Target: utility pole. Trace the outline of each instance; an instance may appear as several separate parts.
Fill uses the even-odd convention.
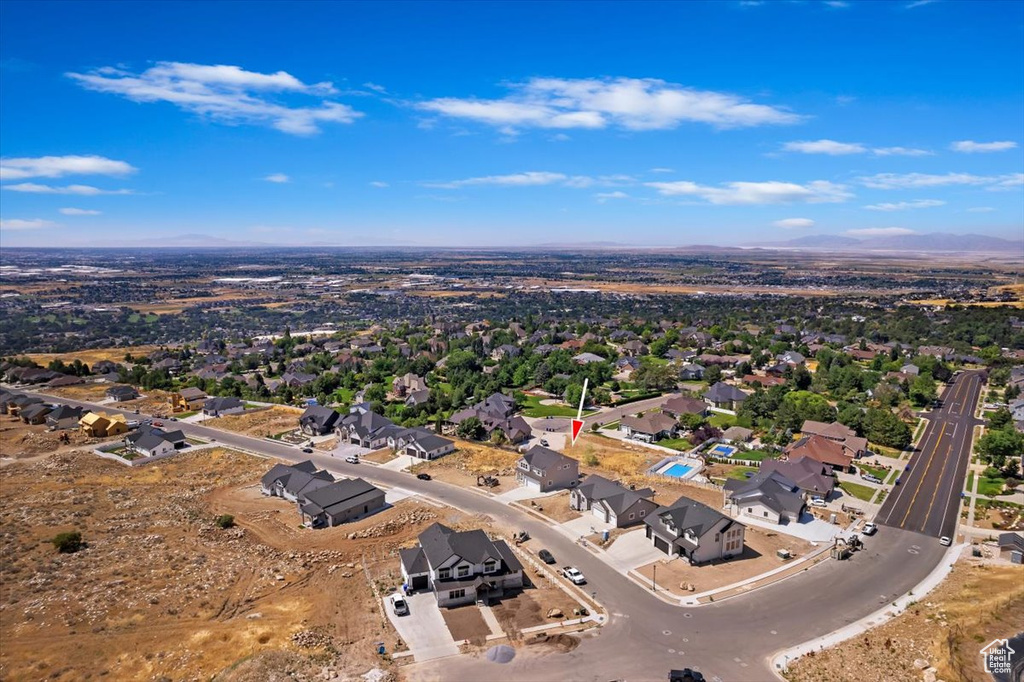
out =
[[[656,569],[657,565],[656,563],[652,565],[652,591],[656,592]]]

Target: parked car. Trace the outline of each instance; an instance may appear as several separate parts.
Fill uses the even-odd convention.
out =
[[[947,536],[942,536],[939,540],[940,545],[945,546],[950,546],[952,542],[951,538]]]
[[[152,426],[157,427],[161,427],[163,426],[163,422],[159,421],[153,421],[152,424]]]
[[[576,585],[581,585],[586,583],[585,577],[576,567],[563,567],[561,570],[561,574],[572,583]]]
[[[540,439],[540,445],[544,447],[548,447],[549,446],[549,442],[545,439]]]
[[[307,454],[311,454],[313,453],[313,449],[308,447],[304,447],[306,448],[302,448],[302,452]]]
[[[179,420],[175,417],[171,417],[169,420],[173,422],[177,422]]]
[[[345,460],[347,463],[354,464],[359,464],[360,462],[359,457],[357,456],[347,456]]]
[[[551,565],[555,563],[555,559],[551,553],[546,549],[541,549],[538,553],[539,558],[547,564]]]
[[[882,480],[878,477],[874,475],[869,473],[861,474],[861,478],[870,482],[881,484]]]
[[[431,480],[431,476],[429,474],[425,473],[421,473],[417,474],[417,479],[427,481]]]
[[[812,497],[809,502],[810,506],[822,508],[827,507],[827,504],[823,498],[819,497]]]
[[[407,615],[409,612],[408,605],[403,595],[396,593],[389,596],[389,601],[396,616]]]
[[[873,535],[877,532],[877,526],[874,522],[870,522],[865,524],[862,530],[863,534],[868,536]]]

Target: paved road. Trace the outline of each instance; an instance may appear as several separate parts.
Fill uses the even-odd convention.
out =
[[[829,561],[796,576],[744,596],[697,608],[683,608],[662,602],[550,526],[491,497],[438,481],[420,481],[411,475],[362,464],[352,465],[323,454],[307,455],[291,446],[225,432],[203,425],[176,423],[187,435],[215,439],[221,443],[289,461],[311,460],[333,472],[403,489],[469,512],[491,515],[526,530],[557,556],[560,563],[576,565],[588,576],[588,588],[612,615],[598,635],[585,637],[574,651],[565,654],[531,655],[527,648],[509,664],[500,667],[479,657],[465,656],[417,664],[406,669],[413,679],[475,682],[486,679],[548,682],[554,680],[605,682],[612,680],[665,682],[668,669],[687,666],[704,671],[710,681],[755,682],[773,679],[769,659],[776,652],[839,629],[878,610],[918,584],[941,560],[944,547],[920,534],[886,527],[867,540],[867,548],[844,562]],[[112,411],[123,410],[39,394],[44,400]]]
[[[660,407],[673,396],[670,394],[660,396],[631,403],[620,407],[612,408],[584,418],[585,429],[590,429],[593,423],[601,425],[613,422],[621,419],[622,417],[636,414],[654,408]]]
[[[959,503],[970,455],[974,426],[983,423],[973,417],[983,383],[979,372],[965,372],[958,376],[953,385],[944,392],[941,407],[927,414],[928,422],[916,453],[911,457],[909,472],[901,473],[900,482],[889,495],[876,518],[877,523],[935,537],[954,537],[958,523]]]

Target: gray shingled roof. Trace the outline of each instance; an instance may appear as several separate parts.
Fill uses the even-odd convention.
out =
[[[758,502],[779,514],[784,513],[798,514],[805,506],[802,496],[796,483],[776,470],[769,472],[760,472],[748,481],[742,481],[731,479],[726,481],[726,490],[731,492],[729,496],[736,504]]]
[[[686,530],[690,530],[698,538],[702,536],[706,530],[728,517],[702,503],[683,496],[670,506],[662,509],[645,519],[645,524],[653,526],[663,533],[674,533],[677,538],[682,536]],[[669,521],[673,528],[668,528],[663,524],[665,520]]]
[[[431,566],[438,566],[454,555],[473,563],[481,563],[487,558],[500,558],[499,552],[495,549],[495,545],[481,529],[457,532],[450,528],[439,523],[434,523],[419,535],[419,542]]]
[[[576,461],[573,459],[543,446],[533,446],[523,455],[523,459],[532,467],[535,467],[543,471],[555,466],[556,468],[562,464]]]

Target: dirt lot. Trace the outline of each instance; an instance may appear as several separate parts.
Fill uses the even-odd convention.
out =
[[[446,482],[466,487],[477,487],[477,475],[494,475],[499,479],[499,486],[487,489],[498,494],[518,487],[514,475],[514,468],[520,457],[518,453],[475,442],[456,440],[456,450],[452,453],[435,460],[416,464],[410,469],[414,473],[428,473],[433,477]]]
[[[267,409],[215,418],[205,421],[205,425],[255,437],[269,437],[289,430],[298,429],[298,418],[302,413],[301,409],[284,406],[274,406]]]
[[[581,471],[585,470],[589,473],[598,473],[610,478],[637,476],[658,461],[665,457],[665,453],[648,449],[636,444],[628,444],[618,440],[590,433],[582,433],[577,441],[576,445],[566,449],[564,454],[579,460],[581,464]]]
[[[777,549],[788,549],[797,559],[814,549],[811,544],[793,537],[772,532],[748,525],[745,535],[745,546],[743,554],[728,561],[714,562],[699,566],[692,566],[680,559],[658,561],[639,568],[637,572],[650,580],[656,564],[657,585],[678,595],[692,594],[682,585],[694,585],[693,594],[711,590],[743,580],[780,567],[785,563],[776,556]]]
[[[384,448],[370,453],[366,455],[362,455],[360,459],[368,460],[380,464],[382,464],[396,459],[397,455],[388,448]]]
[[[546,516],[560,523],[566,522],[581,517],[581,513],[569,507],[570,495],[569,491],[563,491],[554,495],[530,500],[524,500],[520,503],[528,507],[540,507],[540,511]]]
[[[113,384],[101,383],[88,383],[51,389],[45,389],[46,392],[53,395],[90,402],[98,402],[106,398],[105,393]]]
[[[56,454],[38,461],[13,463],[0,469],[0,502],[2,581],[0,588],[0,678],[7,680],[80,680],[92,678],[202,680],[224,671],[218,680],[281,679],[284,672],[318,672],[325,664],[346,675],[358,675],[375,666],[387,667],[373,651],[373,642],[384,641],[393,647],[397,637],[380,611],[372,587],[399,568],[393,554],[399,543],[407,543],[441,511],[434,508],[422,510],[412,502],[342,528],[319,531],[300,530],[294,506],[283,501],[263,499],[253,487],[268,466],[267,461],[220,449],[183,454],[153,465],[131,469],[80,451]],[[88,547],[74,554],[58,554],[49,541],[56,533],[75,529],[82,533]],[[212,522],[220,513],[234,514],[237,526],[223,531]]]
[[[7,460],[22,460],[51,454],[55,452],[65,452],[102,443],[106,439],[95,439],[86,437],[78,430],[48,432],[45,425],[30,425],[23,423],[20,419],[6,415],[0,415],[0,458]],[[71,444],[64,444],[60,442],[61,433],[67,433]]]
[[[924,660],[937,669],[937,678],[950,681],[990,679],[982,670],[980,648],[997,637],[1005,637],[1020,630],[1020,614],[1024,606],[1024,566],[984,566],[962,558],[950,575],[937,589],[895,620],[835,647],[803,658],[790,667],[789,679],[795,682],[859,682],[864,679],[882,682],[899,682],[922,679],[922,671],[913,666],[914,660]]]
[[[455,641],[469,640],[472,645],[484,645],[489,630],[476,604],[472,604],[452,609],[441,609],[442,616]]]
[[[518,640],[522,629],[573,617],[573,609],[579,606],[578,602],[570,597],[554,582],[554,578],[548,578],[540,574],[531,566],[524,563],[524,575],[529,581],[529,586],[514,598],[502,600],[499,604],[492,606],[492,610],[503,630],[513,640]],[[563,614],[563,618],[547,618],[547,613],[552,609],[559,609]]]

